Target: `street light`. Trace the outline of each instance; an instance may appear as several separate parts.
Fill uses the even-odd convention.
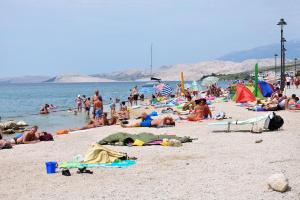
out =
[[[276,71],[277,63],[277,58],[278,54],[274,54],[275,60],[275,77],[276,79],[276,75],[277,69]]]
[[[295,77],[297,72],[296,69],[297,58],[294,58],[295,64],[295,71],[294,75]]]
[[[281,20],[276,24],[280,26],[281,30],[281,77],[280,90],[283,91],[285,86],[285,69],[284,69],[285,67],[284,58],[285,60],[284,55],[285,57],[284,48],[284,44],[285,40],[283,36],[283,27],[288,24],[284,21],[283,17]]]

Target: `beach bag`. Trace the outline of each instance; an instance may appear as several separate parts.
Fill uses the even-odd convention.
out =
[[[54,140],[52,134],[46,133],[48,132],[42,132],[43,136],[42,134],[39,138],[40,141],[53,141]]]
[[[283,126],[284,122],[283,118],[280,116],[275,114],[275,112],[274,112],[270,115],[269,115],[265,122],[264,127],[264,128],[272,131],[277,130]]]
[[[68,130],[64,129],[56,131],[56,134],[60,135],[64,134],[68,134],[70,132]]]

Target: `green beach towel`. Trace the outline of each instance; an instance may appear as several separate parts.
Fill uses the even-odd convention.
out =
[[[156,140],[171,139],[176,139],[182,142],[182,143],[187,142],[191,142],[192,140],[188,137],[179,137],[175,135],[153,135],[155,134],[143,132],[138,134],[130,134],[122,132],[117,132],[119,133],[112,134],[99,141],[98,144],[103,145],[114,145],[117,143],[122,143],[123,146],[124,144],[124,140],[130,138],[134,141],[137,139],[146,143]]]

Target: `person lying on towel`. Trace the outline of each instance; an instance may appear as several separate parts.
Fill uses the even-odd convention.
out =
[[[40,133],[36,132],[38,131],[38,126],[34,126],[28,131],[27,131],[23,134],[18,137],[16,137],[11,140],[11,144],[13,145],[22,144],[31,144],[36,143],[41,141],[39,139]]]
[[[144,115],[144,119],[142,116],[142,121],[140,122],[138,122],[132,125],[129,125],[122,123],[121,122],[121,126],[124,128],[141,127],[154,127],[171,126],[175,126],[175,121],[170,117],[165,117],[162,119],[153,119],[149,116],[144,114],[141,115]]]

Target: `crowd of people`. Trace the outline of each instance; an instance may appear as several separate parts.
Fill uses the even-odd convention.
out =
[[[122,101],[118,98],[114,99],[109,97],[109,105],[104,107],[103,99],[98,89],[91,98],[84,95],[79,95],[75,98],[76,110],[75,108],[76,113],[81,112],[85,112],[88,119],[86,124],[80,128],[71,129],[68,131],[73,131],[120,124],[122,128],[143,127],[154,127],[175,126],[175,121],[173,117],[169,116],[165,116],[158,118],[148,113],[143,112],[138,118],[142,121],[130,123],[129,120],[131,119],[129,106],[132,108],[145,100],[144,94],[139,94],[138,87],[136,86],[131,89],[127,102]],[[168,106],[167,110],[178,116],[177,120],[199,121],[212,118],[212,113],[209,105],[211,97],[215,98],[225,96],[229,96],[228,91],[222,89],[215,84],[209,86],[206,91],[196,92],[187,88],[182,92],[180,82],[176,87],[175,95],[171,94],[163,96],[158,92],[154,93],[149,100],[149,106],[153,106],[162,105],[162,102],[166,102],[177,100],[180,100],[182,107],[180,113],[176,107]],[[299,98],[294,94],[289,97],[283,94],[283,92],[277,87],[276,87],[271,97],[263,100],[257,100],[257,106],[266,111],[285,110],[300,110],[300,103]],[[47,133],[40,133],[37,126],[33,126],[22,134],[16,136],[13,140],[9,141],[3,139],[2,134],[0,129],[0,148],[8,148],[13,145],[22,144],[30,144],[38,142],[42,139],[47,136]],[[57,107],[51,104],[46,104],[40,109],[40,114],[48,114],[50,109],[56,109]],[[294,84],[297,89],[299,84],[299,79],[296,78],[287,80],[286,88],[290,87],[289,80],[293,80],[292,84]],[[106,111],[103,109],[110,109],[110,111]],[[163,106],[168,104],[164,103]]]
[[[296,94],[293,94],[289,97],[283,94],[281,90],[278,88],[276,88],[271,97],[265,100],[259,100],[257,101],[257,105],[261,106],[262,109],[266,111],[288,110],[300,110],[300,104],[299,97],[296,96]]]

